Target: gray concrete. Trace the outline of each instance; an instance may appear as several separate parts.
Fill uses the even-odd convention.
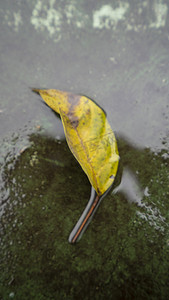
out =
[[[75,0],[58,2],[54,0],[45,1],[41,0],[29,1],[10,1],[2,0],[0,4],[0,65],[1,73],[0,88],[1,92],[0,111],[0,133],[2,137],[26,127],[31,129],[36,123],[46,128],[45,119],[49,122],[47,133],[51,135],[63,135],[61,124],[57,119],[55,128],[53,125],[55,117],[38,99],[31,91],[29,87],[53,88],[85,94],[94,99],[107,111],[110,123],[116,132],[140,147],[150,147],[154,150],[163,148],[167,133],[168,122],[169,68],[169,13],[167,1],[107,1],[83,1]]]

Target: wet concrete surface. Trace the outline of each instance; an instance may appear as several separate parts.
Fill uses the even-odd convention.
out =
[[[169,121],[168,117],[169,79],[169,6],[167,1],[99,1],[46,1],[15,1],[0,2],[0,88],[1,92],[0,109],[0,128],[1,200],[0,204],[1,226],[1,283],[0,294],[2,299],[77,299],[83,294],[85,299],[116,299],[166,299],[168,292],[168,210],[168,135]],[[74,248],[68,244],[67,239],[73,225],[80,215],[89,198],[90,186],[87,179],[65,143],[61,120],[31,91],[31,87],[44,88],[54,88],[88,96],[95,100],[106,111],[110,123],[117,137],[121,160],[114,191],[105,198],[83,239]]]

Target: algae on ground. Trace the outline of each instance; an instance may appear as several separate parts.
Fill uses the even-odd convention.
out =
[[[148,187],[148,191],[143,198],[141,207],[136,203],[128,203],[124,193],[109,194],[102,202],[92,222],[80,242],[74,246],[70,245],[67,240],[70,232],[90,197],[90,186],[87,178],[67,147],[66,142],[53,140],[39,134],[30,136],[31,146],[21,153],[19,157],[13,162],[8,161],[3,170],[3,176],[6,186],[9,190],[9,196],[5,204],[5,209],[1,219],[0,276],[0,293],[3,300],[9,299],[12,294],[14,299],[80,299],[82,294],[84,299],[167,299],[169,292],[168,282],[169,266],[168,256],[169,252],[168,235],[169,205],[167,201],[168,193],[167,189],[168,183],[167,159],[163,152],[154,154],[149,149],[142,150],[134,148],[123,139],[119,138],[118,142],[121,159],[119,171],[115,185],[119,184],[125,166],[129,167],[137,176],[143,190]],[[33,157],[33,163],[30,163]]]

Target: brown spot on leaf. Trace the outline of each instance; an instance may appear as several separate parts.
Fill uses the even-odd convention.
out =
[[[81,97],[79,95],[75,95],[70,93],[68,95],[68,101],[71,105],[71,109],[73,109],[73,107],[78,105],[79,102]]]
[[[75,128],[77,128],[77,127],[79,123],[79,118],[76,116],[75,116],[73,112],[69,111],[69,114],[68,112],[67,116],[69,120],[71,125]]]
[[[91,110],[88,108],[86,111],[86,115],[90,115],[91,114]]]
[[[69,112],[68,112],[67,116],[69,120],[72,127],[76,129],[78,127],[79,123],[79,118],[74,114],[75,108],[79,104],[80,100],[81,97],[79,95],[75,95],[70,93],[68,95],[68,101],[70,104]]]
[[[77,119],[73,121],[72,124],[74,128],[78,128],[77,127],[79,123],[79,120]]]

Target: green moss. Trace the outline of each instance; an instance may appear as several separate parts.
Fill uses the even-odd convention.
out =
[[[65,142],[58,142],[39,135],[32,135],[30,138],[32,146],[24,151],[13,164],[11,169],[6,165],[3,176],[10,193],[1,222],[1,245],[0,254],[1,258],[0,293],[4,300],[9,299],[14,292],[14,299],[80,299],[83,294],[83,299],[166,299],[169,292],[168,283],[168,272],[169,266],[168,257],[169,251],[168,242],[168,231],[169,205],[167,201],[167,169],[166,162],[160,153],[156,155],[148,150],[137,150],[120,138],[118,142],[121,157],[120,170],[117,176],[116,185],[120,182],[124,166],[128,166],[135,172],[137,171],[139,181],[143,189],[148,186],[150,196],[144,196],[142,202],[147,205],[139,207],[136,203],[128,204],[124,194],[118,193],[114,195],[109,194],[103,201],[87,231],[77,245],[73,246],[68,243],[68,236],[74,224],[80,215],[89,198],[90,192],[90,186],[86,177],[70,152]],[[36,163],[30,164],[32,157],[36,152]],[[157,214],[152,219],[152,212]]]

